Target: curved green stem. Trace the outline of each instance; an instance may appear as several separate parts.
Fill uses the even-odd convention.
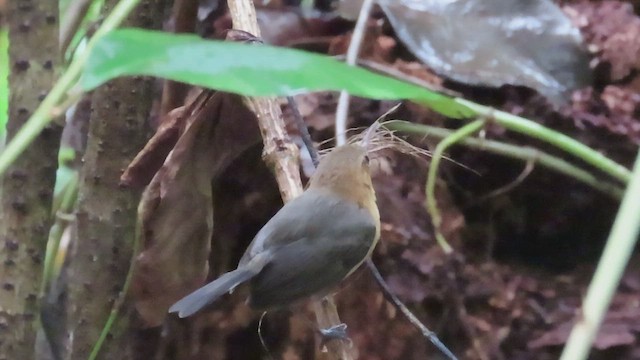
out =
[[[469,101],[459,98],[455,98],[457,102],[473,110],[480,116],[486,117],[508,129],[546,142],[559,148],[581,159],[587,163],[617,179],[624,183],[628,183],[631,177],[631,172],[623,166],[609,159],[600,153],[572,138],[563,134],[545,127],[533,121]]]
[[[549,169],[572,178],[585,184],[617,200],[622,199],[624,191],[620,186],[602,180],[591,173],[580,168],[564,160],[537,149],[530,147],[513,145],[493,140],[489,140],[476,138],[464,138],[458,144],[474,149],[525,161],[533,161]],[[391,121],[384,124],[387,128],[405,133],[426,136],[430,136],[441,139],[451,135],[454,131],[437,127],[412,123],[404,121]]]
[[[436,239],[444,251],[447,255],[453,251],[451,247],[446,240],[441,231],[442,218],[439,210],[435,196],[435,188],[440,160],[442,159],[444,151],[451,146],[470,136],[476,132],[482,130],[486,120],[476,120],[460,128],[445,138],[438,144],[433,152],[431,161],[428,172],[426,184],[426,207],[431,217],[434,228]]]
[[[569,338],[561,356],[560,360],[582,360],[587,358],[593,343],[631,255],[635,247],[640,229],[640,200],[640,153],[636,159],[633,175],[620,207],[607,242],[587,292],[580,315],[570,334]]]
[[[76,56],[62,76],[59,79],[37,109],[34,112],[22,128],[19,130],[0,155],[0,175],[2,175],[7,169],[40,133],[52,119],[52,113],[56,106],[62,102],[67,93],[75,83],[79,76],[88,58],[90,53],[96,42],[100,37],[117,27],[126,17],[137,4],[141,0],[121,0],[114,8],[109,15],[98,29],[93,37],[88,41],[86,49],[80,54]]]

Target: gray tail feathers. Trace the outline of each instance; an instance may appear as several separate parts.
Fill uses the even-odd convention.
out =
[[[243,267],[227,273],[221,276],[217,279],[193,292],[172,305],[168,312],[173,313],[177,312],[180,318],[188,317],[200,310],[237,286],[249,280],[258,273],[250,268]]]
[[[272,251],[263,251],[254,255],[249,262],[235,270],[227,273],[183,298],[170,307],[169,313],[173,313],[177,312],[180,318],[188,317],[200,310],[237,286],[249,280],[261,272],[272,258]]]

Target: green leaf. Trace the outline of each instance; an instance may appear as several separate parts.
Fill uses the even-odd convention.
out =
[[[123,29],[111,32],[98,40],[91,54],[81,80],[84,90],[90,90],[113,78],[128,75],[149,75],[249,96],[284,96],[307,92],[331,90],[335,91],[344,90],[356,96],[378,99],[407,99],[426,105],[447,116],[458,118],[473,116],[474,112],[450,98],[415,85],[345,64],[330,57],[291,49],[268,46],[206,40],[192,35],[181,35],[133,29]]]

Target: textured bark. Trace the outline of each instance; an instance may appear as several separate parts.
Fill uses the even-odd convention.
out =
[[[135,232],[136,212],[140,191],[120,186],[120,175],[143,145],[147,137],[147,121],[152,101],[152,79],[137,77],[118,79],[103,86],[94,93],[88,140],[80,182],[75,238],[69,270],[69,283],[68,320],[70,343],[68,359],[86,359],[96,341],[121,290],[129,268]],[[100,359],[133,359],[133,332],[128,321],[131,307],[127,302],[120,313],[102,349]],[[124,26],[158,28],[161,20],[159,15],[163,0],[145,0],[134,10]],[[109,0],[105,2],[109,12],[118,1]]]
[[[0,359],[30,359],[34,357],[34,348],[39,288],[42,276],[42,266],[51,219],[50,214],[61,128],[55,124],[45,129],[8,170],[0,182]],[[59,61],[57,42],[58,27],[57,2],[48,0],[32,0],[28,1],[10,1],[6,4],[8,13],[6,18],[10,33],[10,76],[9,121],[7,125],[7,140],[11,140],[40,103],[53,84],[55,77],[54,70]]]

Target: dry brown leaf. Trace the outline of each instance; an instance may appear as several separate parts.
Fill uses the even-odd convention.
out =
[[[121,183],[126,186],[139,187],[148,185],[154,176],[163,164],[168,154],[174,147],[180,136],[185,131],[186,121],[189,117],[193,117],[196,113],[200,111],[214,93],[210,91],[202,91],[190,104],[174,109],[165,116],[153,137],[147,143],[134,159],[122,175],[120,179]]]
[[[206,277],[213,223],[212,192],[211,180],[220,174],[238,155],[259,141],[259,134],[255,120],[251,112],[245,108],[240,97],[231,94],[210,92],[206,96],[197,98],[195,102],[200,102],[190,116],[184,120],[186,128],[145,191],[139,207],[140,231],[142,250],[136,261],[136,270],[132,287],[137,309],[147,326],[157,326],[161,325],[171,304],[202,284]]]

